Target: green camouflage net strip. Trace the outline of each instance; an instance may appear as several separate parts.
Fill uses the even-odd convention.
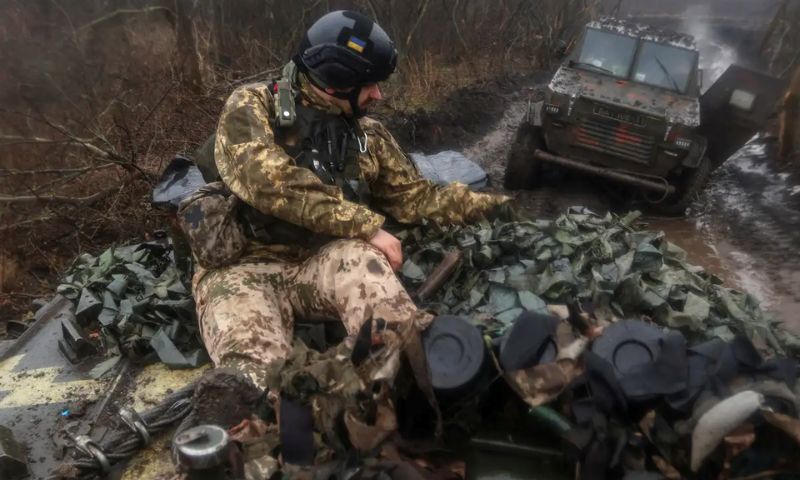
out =
[[[598,320],[610,322],[624,318],[646,318],[664,326],[679,329],[692,341],[718,337],[729,341],[735,334],[742,334],[777,353],[800,357],[800,338],[787,331],[762,310],[752,296],[724,286],[719,278],[688,262],[686,252],[666,239],[663,232],[643,230],[634,225],[641,213],[633,212],[621,217],[613,214],[600,216],[583,207],[573,207],[556,219],[519,222],[496,221],[443,229],[428,225],[398,232],[405,246],[405,262],[400,275],[411,292],[422,283],[448,250],[462,249],[464,258],[454,273],[424,306],[437,312],[466,315],[476,323],[485,325],[490,335],[500,335],[524,309],[545,311],[547,304],[564,304],[577,300],[582,304],[589,304]]]
[[[69,268],[57,292],[74,302],[77,321],[88,331],[99,329],[104,349],[113,359],[122,355],[143,360],[157,359],[171,367],[178,368],[194,367],[206,361],[207,357],[198,333],[194,301],[181,273],[172,260],[171,247],[153,243],[144,243],[127,246],[110,248],[97,257],[87,254],[80,255]]]
[[[663,232],[640,230],[634,225],[641,214],[634,211],[622,217],[611,214],[600,216],[582,207],[573,207],[556,219],[519,222],[484,222],[469,226],[444,228],[428,225],[400,231],[407,259],[399,276],[413,293],[449,250],[461,249],[464,257],[454,273],[424,306],[438,313],[462,314],[485,326],[489,335],[500,336],[523,310],[546,311],[548,304],[565,304],[577,299],[581,304],[590,304],[597,319],[608,322],[623,318],[645,318],[665,326],[680,329],[692,342],[715,337],[727,340],[740,333],[778,353],[800,357],[800,340],[762,311],[753,296],[723,286],[721,280],[700,267],[687,263],[685,251],[667,241]],[[154,243],[111,248],[96,257],[84,254],[76,258],[57,291],[74,302],[78,321],[89,329],[99,329],[105,349],[112,357],[157,358],[171,367],[192,367],[207,360],[198,334],[194,303],[184,278],[171,259],[169,249]]]

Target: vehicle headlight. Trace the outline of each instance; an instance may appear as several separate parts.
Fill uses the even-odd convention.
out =
[[[558,115],[560,112],[560,106],[552,104],[545,104],[545,112],[551,115]]]
[[[684,150],[688,150],[691,148],[692,142],[690,139],[686,138],[679,137],[675,139],[674,144],[677,147]]]

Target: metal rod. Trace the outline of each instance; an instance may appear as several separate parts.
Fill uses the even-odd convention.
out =
[[[91,419],[90,423],[90,427],[93,428],[100,416],[105,410],[112,396],[117,392],[117,388],[123,376],[127,373],[130,363],[128,358],[126,357],[121,359],[119,370],[113,381],[107,389],[107,392]]]
[[[508,441],[491,439],[478,437],[470,440],[471,445],[479,449],[495,451],[503,453],[527,456],[538,458],[544,457],[559,458],[564,458],[563,452],[558,449],[513,443]]]
[[[560,165],[572,169],[597,175],[602,177],[621,182],[645,189],[661,193],[671,194],[675,192],[675,187],[665,182],[661,183],[649,180],[630,174],[607,168],[587,164],[555,155],[537,149],[534,153],[534,157],[540,160]]]

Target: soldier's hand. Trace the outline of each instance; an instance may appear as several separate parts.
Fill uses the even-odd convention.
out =
[[[381,228],[368,242],[382,252],[386,257],[392,268],[396,271],[400,269],[403,263],[402,252],[402,248],[400,240]]]

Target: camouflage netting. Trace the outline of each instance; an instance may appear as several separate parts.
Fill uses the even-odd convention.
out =
[[[692,343],[715,336],[727,340],[740,333],[773,351],[800,358],[800,340],[763,312],[754,297],[723,286],[721,279],[686,261],[686,252],[666,240],[663,232],[640,230],[634,225],[640,214],[600,216],[582,207],[573,207],[555,220],[482,223],[470,226],[442,229],[431,225],[404,230],[396,234],[404,241],[406,260],[400,276],[412,293],[449,250],[462,249],[463,259],[453,274],[424,306],[437,312],[465,315],[486,327],[488,334],[499,337],[523,310],[546,312],[547,304],[566,304],[576,299],[602,323],[624,318],[645,318],[665,326],[680,329]],[[99,256],[80,255],[69,269],[58,292],[75,302],[77,319],[89,332],[97,331],[106,351],[112,356],[123,355],[146,359],[157,359],[172,367],[196,366],[206,360],[197,329],[194,303],[185,280],[175,265],[169,248],[155,244],[139,244],[109,249]]]
[[[465,255],[459,267],[426,306],[438,312],[467,315],[476,323],[485,324],[492,335],[500,335],[524,309],[544,311],[547,304],[564,304],[577,300],[602,323],[624,318],[647,318],[659,324],[681,330],[692,343],[713,337],[731,340],[735,334],[742,334],[775,352],[800,357],[800,339],[787,331],[762,310],[752,296],[723,286],[719,278],[686,261],[687,253],[666,239],[663,232],[641,230],[634,225],[640,213],[632,212],[622,217],[611,214],[600,216],[582,207],[573,207],[556,219],[525,222],[493,222],[443,230],[428,225],[401,232],[406,258],[401,275],[411,291],[421,284],[448,250],[461,249]]]
[[[173,261],[171,247],[152,243],[144,243],[124,247],[110,248],[97,257],[87,254],[80,255],[69,268],[58,292],[73,301],[78,322],[89,332],[97,331],[105,351],[113,357],[121,355],[143,360],[157,359],[171,367],[194,367],[207,359],[197,329],[194,301],[181,273]]]

